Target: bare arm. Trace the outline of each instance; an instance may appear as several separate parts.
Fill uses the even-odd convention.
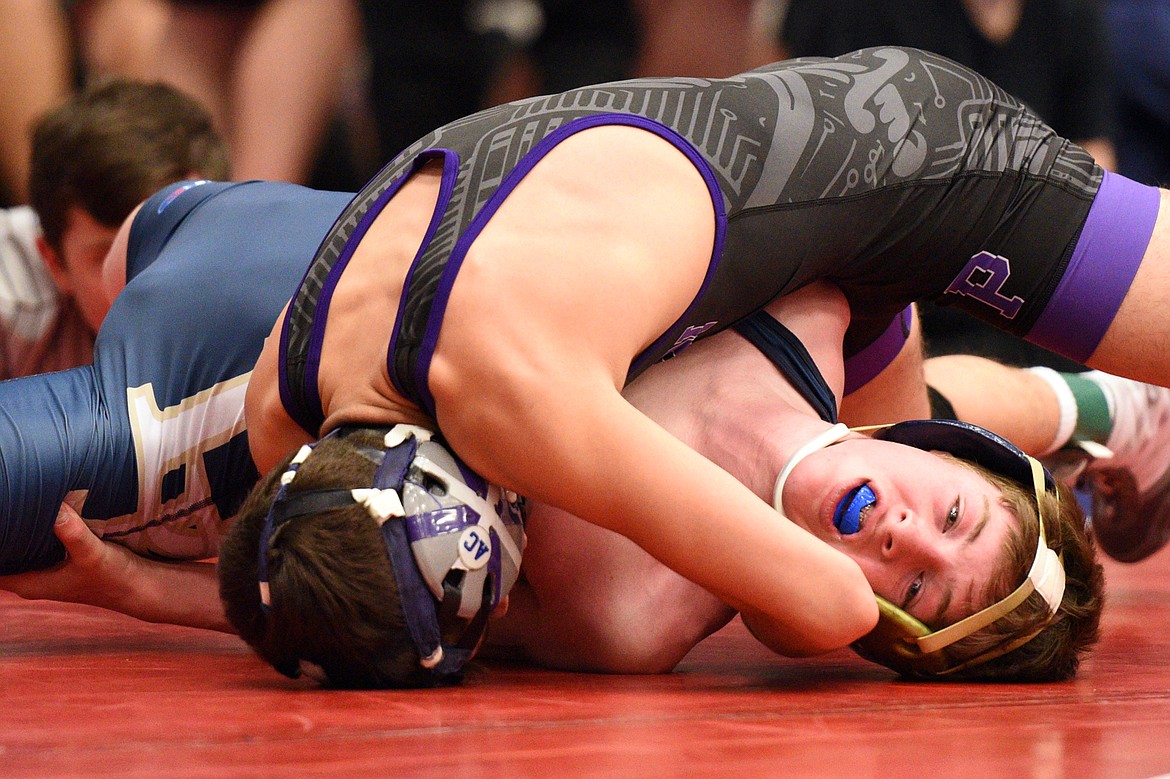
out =
[[[162,563],[139,557],[126,548],[102,541],[94,535],[71,507],[63,505],[53,530],[66,547],[67,559],[51,569],[0,577],[0,587],[29,600],[53,600],[86,604],[124,613],[148,622],[175,624],[234,633],[225,616],[219,598],[215,565],[210,563]]]
[[[479,393],[464,393],[459,415],[439,419],[453,446],[489,479],[499,481],[533,498],[556,505],[595,524],[628,537],[661,562],[740,611],[759,639],[781,654],[813,654],[845,646],[867,632],[876,622],[877,614],[871,588],[854,562],[783,518],[731,476],[664,431],[630,405],[602,377],[590,382],[579,370],[559,382],[546,370],[539,382],[498,395],[482,391],[487,382],[478,381]]]

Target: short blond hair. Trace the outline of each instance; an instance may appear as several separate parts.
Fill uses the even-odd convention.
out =
[[[1084,513],[1070,488],[1058,483],[1055,492],[1047,491],[1039,496],[1047,544],[1060,556],[1065,570],[1066,586],[1060,606],[1050,622],[1050,609],[1038,592],[1033,592],[1020,606],[991,625],[953,644],[956,657],[971,657],[991,649],[1013,636],[1023,636],[1048,622],[1036,636],[1019,647],[985,663],[955,673],[950,678],[1037,682],[1069,679],[1077,672],[1081,659],[1099,638],[1099,623],[1104,601],[1104,574],[1087,530]],[[975,471],[1001,491],[1001,504],[1021,521],[1009,532],[1001,562],[983,591],[983,607],[1006,597],[1023,582],[1036,554],[1039,533],[1036,498],[1031,489],[970,462],[956,458],[949,458]]]

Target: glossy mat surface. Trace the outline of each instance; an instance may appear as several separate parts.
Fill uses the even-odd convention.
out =
[[[736,621],[695,649],[673,675],[636,677],[565,674],[498,664],[481,666],[462,688],[407,692],[335,692],[284,679],[252,657],[235,637],[145,623],[86,607],[27,602],[0,592],[0,776],[209,777],[271,775],[498,777],[546,776],[747,776],[1149,777],[1170,771],[1170,550],[1134,566],[1108,565],[1110,596],[1100,648],[1073,682],[1050,685],[986,685],[904,682],[846,652],[798,662],[771,656]]]

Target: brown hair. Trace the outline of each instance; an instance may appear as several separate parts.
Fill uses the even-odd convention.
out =
[[[192,175],[215,179],[229,178],[228,154],[225,145],[215,131],[209,114],[194,100],[164,83],[150,84],[118,79],[87,89],[42,117],[33,130],[29,187],[31,204],[39,216],[47,242],[59,251],[69,206],[77,205],[105,226],[117,228],[138,204],[163,187]]]
[[[437,685],[438,679],[419,665],[419,656],[406,629],[394,574],[376,522],[364,508],[355,504],[289,520],[275,531],[266,550],[271,605],[265,611],[259,598],[258,569],[262,529],[291,455],[254,487],[237,515],[221,549],[218,567],[220,593],[228,618],[244,640],[262,657],[284,674],[295,676],[302,660],[320,666],[331,684],[340,687],[421,687]],[[331,437],[320,441],[286,489],[289,496],[308,490],[366,487],[373,483],[376,467],[356,446],[379,447],[382,435],[374,431],[356,431],[343,438]]]
[[[1098,639],[1100,615],[1103,606],[1104,574],[1086,529],[1084,513],[1069,488],[1058,483],[1056,493],[1046,492],[1040,496],[1047,545],[1060,556],[1065,570],[1066,588],[1057,613],[1038,635],[1006,654],[944,678],[1039,682],[1068,679],[1076,673],[1081,658]],[[1002,504],[1021,520],[1019,528],[1010,532],[1002,562],[984,591],[984,606],[1004,598],[1022,583],[1035,557],[1038,538],[1037,506],[1032,490],[964,460],[954,460],[971,468],[1002,491]],[[971,657],[1011,639],[1034,631],[1049,619],[1049,608],[1038,593],[1033,592],[1018,608],[983,630],[955,643],[951,648],[957,658]]]

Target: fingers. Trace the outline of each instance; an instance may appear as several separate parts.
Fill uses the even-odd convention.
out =
[[[103,542],[92,532],[74,509],[66,503],[61,505],[54,526],[54,532],[65,547],[67,555],[65,560],[50,568],[0,577],[0,589],[10,590],[23,598],[35,600],[53,600],[85,602],[86,589],[92,585],[101,569],[95,568],[103,551]]]
[[[63,503],[60,508],[54,526],[54,533],[65,547],[68,557],[77,560],[93,559],[102,550],[102,542],[88,527],[73,507],[68,504]]]

